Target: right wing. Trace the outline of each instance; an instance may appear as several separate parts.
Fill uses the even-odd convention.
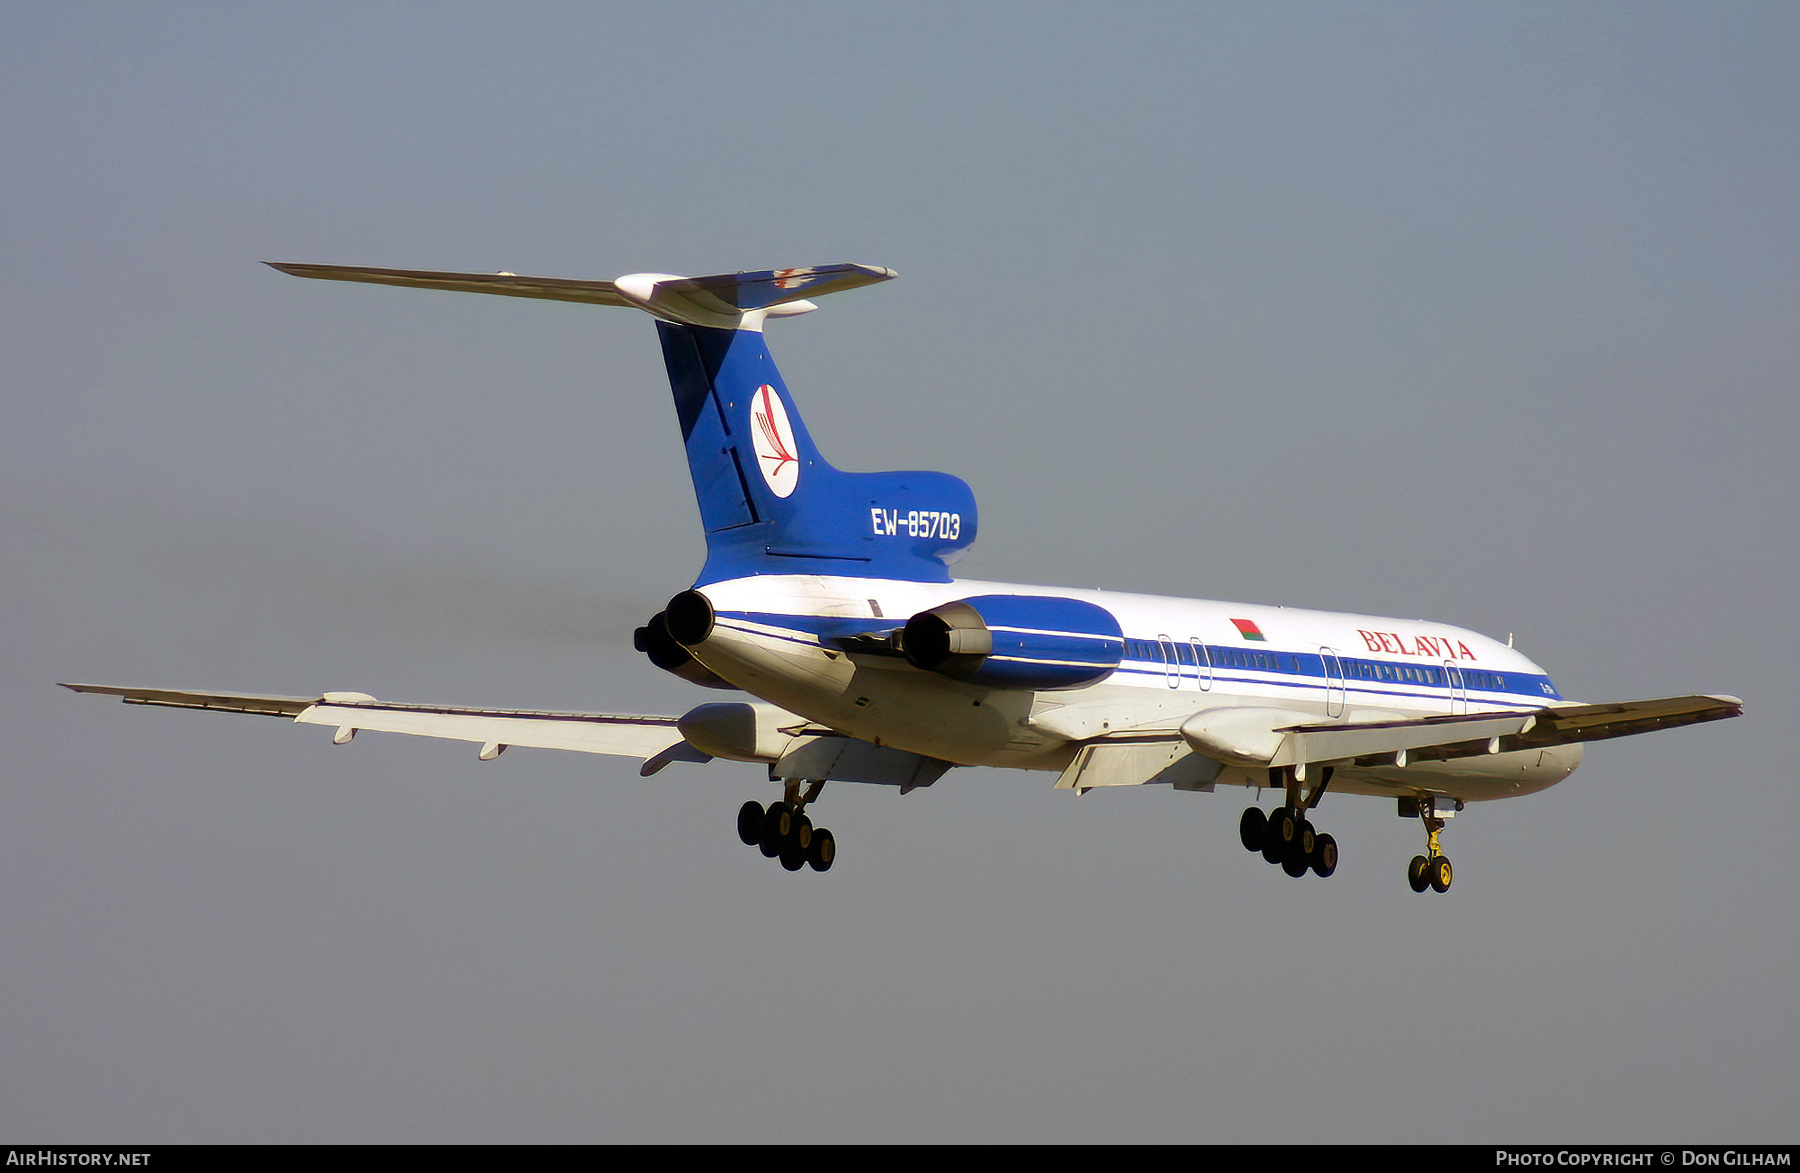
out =
[[[1182,789],[1208,789],[1221,763],[1258,767],[1348,764],[1366,767],[1400,766],[1607,739],[1741,716],[1744,703],[1736,697],[1700,695],[1598,704],[1560,704],[1527,711],[1470,713],[1342,723],[1320,722],[1295,712],[1246,705],[1209,709],[1188,716],[1178,725],[1125,727],[1114,733],[1085,739],[1055,786],[1082,792],[1097,787],[1166,782]]]
[[[313,698],[198,691],[133,688],[84,684],[63,684],[74,691],[119,697],[126,703],[288,717],[295,722],[336,727],[335,742],[346,743],[361,729],[466,741],[481,745],[480,757],[489,761],[511,746],[558,749],[644,758],[641,774],[650,775],[672,761],[707,762],[712,757],[688,744],[677,726],[677,717],[467,708],[381,702],[363,693],[329,692]]]
[[[1597,704],[1565,704],[1548,706],[1523,714],[1476,713],[1340,725],[1309,723],[1274,730],[1286,737],[1269,764],[1278,765],[1349,760],[1362,765],[1378,765],[1403,754],[1412,761],[1441,760],[1601,740],[1741,716],[1744,702],[1732,696],[1697,695]]]

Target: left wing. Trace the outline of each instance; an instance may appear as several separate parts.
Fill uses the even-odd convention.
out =
[[[328,692],[316,697],[303,697],[121,687],[86,684],[63,684],[74,691],[119,697],[126,703],[288,717],[295,722],[336,727],[335,742],[345,744],[361,729],[466,741],[481,744],[480,758],[489,761],[511,746],[558,749],[642,758],[641,774],[650,775],[672,761],[707,762],[712,756],[688,744],[677,726],[678,717],[466,708],[381,702],[364,693]]]
[[[897,785],[904,791],[933,784],[952,763],[852,738],[765,703],[727,702],[704,704],[679,717],[472,708],[383,702],[363,693],[329,692],[310,697],[62,684],[73,691],[120,697],[125,703],[286,717],[297,723],[335,727],[334,742],[343,745],[364,729],[478,743],[482,760],[492,760],[514,745],[641,758],[640,775],[649,776],[674,761],[705,763],[716,757],[769,765],[771,777]]]

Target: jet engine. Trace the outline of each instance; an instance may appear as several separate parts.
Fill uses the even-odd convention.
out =
[[[1054,596],[986,595],[955,601],[915,614],[904,626],[901,642],[903,654],[914,666],[958,680],[990,687],[1040,690],[1078,688],[1104,680],[1120,663],[1123,652],[1122,630],[1116,618],[1104,608],[1085,601]]]
[[[667,615],[666,611],[655,614],[644,626],[634,630],[634,648],[647,656],[655,666],[696,684],[711,688],[732,689],[736,687],[715,674],[694,658],[688,649],[674,639],[669,630]]]

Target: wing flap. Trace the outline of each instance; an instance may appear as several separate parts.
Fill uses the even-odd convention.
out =
[[[1209,790],[1221,767],[1219,762],[1194,752],[1179,738],[1150,737],[1138,740],[1099,740],[1082,746],[1058,778],[1053,789],[1071,789],[1081,793],[1097,787],[1166,783],[1185,790]]]
[[[953,763],[834,733],[802,733],[794,738],[772,765],[772,773],[782,777],[845,781],[898,786],[903,794],[932,784],[952,767]]]
[[[1490,747],[1504,748],[1506,740],[1533,725],[1534,714],[1485,714],[1449,716],[1348,725],[1308,725],[1276,730],[1285,736],[1269,764],[1279,766],[1346,760],[1393,758],[1396,754],[1466,747],[1469,754],[1490,752]]]
[[[331,726],[341,730],[389,732],[472,742],[488,746],[546,748],[652,759],[683,740],[675,717],[473,709],[358,701],[313,704],[295,717],[297,723]]]

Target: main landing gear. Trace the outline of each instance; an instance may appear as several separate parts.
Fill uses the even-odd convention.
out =
[[[1332,875],[1338,865],[1338,849],[1334,836],[1317,832],[1306,816],[1318,803],[1330,781],[1333,768],[1324,767],[1320,782],[1302,802],[1300,783],[1291,768],[1271,769],[1271,784],[1283,788],[1287,798],[1285,804],[1267,815],[1254,805],[1245,810],[1240,821],[1240,839],[1247,850],[1261,853],[1266,861],[1280,865],[1286,874],[1295,878],[1303,877],[1310,869],[1322,878]]]
[[[800,781],[786,781],[786,799],[771,803],[766,809],[757,801],[748,801],[739,810],[737,823],[740,840],[746,845],[759,847],[765,857],[778,858],[787,871],[798,871],[807,866],[818,872],[828,871],[835,859],[835,840],[830,830],[814,827],[804,811],[822,789],[823,782],[812,782],[804,796],[799,793]]]
[[[1427,854],[1413,857],[1409,864],[1407,874],[1409,884],[1413,891],[1421,893],[1429,888],[1439,893],[1447,892],[1453,880],[1454,870],[1448,858],[1440,853],[1439,834],[1451,812],[1437,812],[1435,798],[1421,797],[1400,799],[1399,813],[1403,817],[1417,817],[1423,821],[1427,834]],[[1457,800],[1456,806],[1460,810],[1461,802]]]

